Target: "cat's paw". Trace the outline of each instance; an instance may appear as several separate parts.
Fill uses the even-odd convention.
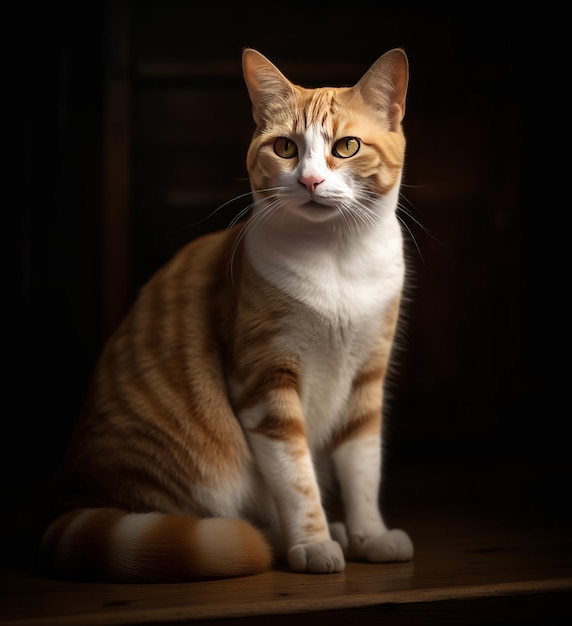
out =
[[[289,550],[288,557],[288,562],[292,570],[297,572],[314,573],[334,573],[343,571],[345,567],[345,561],[341,546],[335,541],[330,540],[313,544],[302,544],[294,546]]]
[[[378,535],[361,538],[352,538],[350,544],[350,553],[352,558],[359,560],[364,560],[377,563],[386,562],[399,562],[411,560],[414,552],[413,544],[407,533],[399,529],[392,529]]]

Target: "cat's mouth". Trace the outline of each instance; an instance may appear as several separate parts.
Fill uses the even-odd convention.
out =
[[[334,205],[318,202],[314,200],[311,200],[303,204],[299,205],[299,209],[303,217],[309,222],[320,223],[333,219],[338,215],[338,211]]]
[[[301,205],[304,207],[312,209],[331,209],[332,207],[328,205],[312,200],[311,200]]]

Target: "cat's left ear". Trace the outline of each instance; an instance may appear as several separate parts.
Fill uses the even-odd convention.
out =
[[[272,119],[272,110],[275,103],[283,103],[294,97],[294,86],[266,57],[254,49],[247,48],[243,50],[242,62],[244,78],[252,104],[252,111],[255,122],[260,127],[264,127],[267,121]]]
[[[407,56],[402,48],[396,48],[387,52],[377,60],[355,86],[367,104],[379,110],[383,110],[389,117],[392,129],[396,127],[404,117],[409,73]]]

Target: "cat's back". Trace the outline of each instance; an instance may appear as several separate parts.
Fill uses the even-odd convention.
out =
[[[163,267],[159,269],[141,289],[133,305],[116,331],[106,343],[96,373],[99,377],[110,376],[135,375],[139,391],[145,373],[162,379],[162,395],[169,395],[169,390],[183,385],[182,373],[195,371],[187,366],[195,355],[208,356],[209,361],[214,360],[216,351],[213,343],[218,335],[217,326],[220,311],[219,300],[226,295],[226,284],[229,278],[231,256],[235,253],[235,241],[243,226],[239,225],[232,230],[209,233],[190,242],[176,253]]]
[[[62,468],[61,491],[66,502],[76,492],[81,494],[81,502],[69,501],[75,505],[95,502],[102,507],[120,503],[130,509],[178,511],[190,506],[188,486],[193,483],[200,484],[233,482],[248,462],[249,454],[238,424],[227,400],[219,327],[222,322],[219,302],[228,293],[229,265],[241,225],[232,229],[206,235],[187,244],[143,286],[127,316],[106,344],[94,372],[81,416]]]

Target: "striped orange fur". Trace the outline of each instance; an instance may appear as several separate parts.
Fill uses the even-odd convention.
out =
[[[294,571],[321,573],[342,571],[346,559],[385,562],[412,558],[412,543],[404,531],[386,529],[378,502],[381,475],[383,395],[398,321],[405,274],[400,226],[396,214],[405,148],[402,126],[408,78],[407,58],[401,49],[392,50],[378,59],[354,87],[307,89],[291,83],[269,60],[253,49],[243,51],[243,68],[256,126],[247,157],[253,200],[250,216],[223,231],[211,233],[188,244],[144,286],[129,313],[106,344],[95,369],[81,415],[59,472],[51,520],[42,539],[42,561],[53,575],[124,582],[161,582],[256,574],[283,558]],[[328,506],[341,498],[342,512],[339,520]]]

